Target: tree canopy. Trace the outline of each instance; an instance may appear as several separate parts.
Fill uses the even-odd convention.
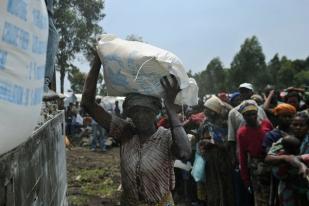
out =
[[[74,64],[72,62],[78,54],[83,54],[86,59],[90,61],[93,55],[93,48],[96,36],[104,31],[98,24],[99,21],[103,19],[104,15],[103,12],[104,4],[104,0],[56,0],[54,4],[54,11],[55,25],[58,31],[60,37],[59,46],[56,63],[56,68],[60,71],[61,93],[63,93],[64,87],[64,79],[66,72],[71,71],[71,70],[75,72],[74,68]]]
[[[133,34],[129,34],[131,35],[127,35],[126,40],[131,41],[133,41],[144,42],[143,37]]]
[[[222,64],[219,57],[212,59],[204,70],[195,74],[190,73],[196,80],[199,87],[199,96],[203,96],[207,94],[212,94],[224,91],[235,91],[239,84],[246,82],[253,84],[256,90],[262,90],[267,85],[273,85],[280,90],[292,86],[302,86],[309,85],[309,56],[304,60],[299,59],[291,60],[284,56],[280,58],[279,54],[275,54],[273,58],[267,63],[265,61],[265,56],[263,52],[262,47],[255,35],[253,37],[245,39],[244,43],[241,45],[240,49],[236,54],[231,64],[230,68],[223,68]]]

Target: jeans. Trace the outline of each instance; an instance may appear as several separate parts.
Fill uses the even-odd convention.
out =
[[[57,54],[59,40],[59,36],[54,24],[53,15],[53,0],[45,0],[47,9],[48,10],[49,26],[49,32],[47,48],[46,57],[45,75],[44,88],[44,92],[48,92],[48,87],[53,78],[55,67],[56,54]]]
[[[105,139],[106,132],[105,129],[97,124],[93,124],[92,127],[93,136],[92,137],[91,149],[96,149],[97,143],[98,140],[99,142],[99,144],[102,151],[105,151],[106,150]]]

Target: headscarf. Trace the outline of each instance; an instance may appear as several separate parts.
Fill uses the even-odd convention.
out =
[[[282,104],[278,104],[273,110],[274,115],[279,116],[277,115],[281,115],[279,114],[283,112],[288,112],[292,114],[295,114],[296,112],[296,108],[293,106],[289,104],[285,103],[280,103]]]
[[[259,105],[263,104],[263,100],[262,96],[258,95],[259,94],[255,94],[251,96],[251,99],[255,101],[257,101],[255,102]]]
[[[129,114],[128,113],[132,108],[137,106],[139,107],[143,107],[147,108],[151,110],[156,114],[158,114],[162,107],[161,101],[162,100],[156,97],[144,95],[136,93],[131,93],[127,95],[123,103],[123,110],[125,114]]]
[[[243,102],[240,107],[238,111],[242,114],[246,113],[244,112],[253,111],[258,111],[258,107],[256,103],[248,102]]]
[[[217,113],[218,114],[220,114],[222,110],[222,107],[224,107],[224,103],[217,97],[214,94],[212,97],[207,100],[206,101],[204,105],[204,106],[213,111]]]

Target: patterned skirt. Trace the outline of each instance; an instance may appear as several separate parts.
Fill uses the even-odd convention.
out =
[[[256,158],[252,158],[249,160],[250,176],[251,182],[254,194],[254,198],[255,206],[268,206],[269,199],[270,195],[271,170],[270,166],[266,165],[263,160],[264,159]]]

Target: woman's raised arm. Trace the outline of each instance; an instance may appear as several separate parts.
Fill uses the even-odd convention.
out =
[[[101,62],[99,57],[98,54],[96,54],[92,63],[92,65],[85,82],[82,97],[81,104],[89,114],[92,118],[93,117],[98,124],[102,126],[106,129],[109,129],[111,121],[111,114],[108,113],[104,108],[97,104],[95,100],[96,94],[96,89],[97,81],[99,73],[101,66]]]

